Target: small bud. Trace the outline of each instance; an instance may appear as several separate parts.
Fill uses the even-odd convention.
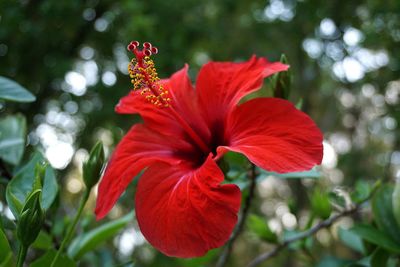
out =
[[[17,235],[18,239],[21,243],[21,245],[25,247],[29,247],[36,239],[42,227],[45,217],[44,212],[42,208],[40,202],[42,189],[37,189],[30,193],[20,214],[17,226]]]
[[[89,158],[83,165],[83,179],[86,186],[89,191],[98,181],[99,181],[104,164],[104,157],[105,159],[104,153],[103,146],[101,142],[98,142],[91,151],[89,157]]]
[[[288,99],[290,94],[291,84],[291,74],[289,70],[277,73],[272,76],[273,92],[274,97],[285,99]],[[288,64],[287,58],[283,53],[280,60],[280,62],[284,64]]]

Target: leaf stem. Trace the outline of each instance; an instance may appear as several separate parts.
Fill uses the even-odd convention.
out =
[[[51,263],[50,267],[54,267],[60,255],[63,251],[66,246],[69,242],[71,238],[77,224],[82,214],[82,212],[89,197],[90,190],[85,190],[84,194],[80,202],[78,210],[76,214],[72,223],[68,228],[67,233],[62,241],[61,245]]]
[[[18,252],[17,265],[15,266],[20,267],[22,267],[24,263],[27,253],[28,248],[23,245],[21,245]]]

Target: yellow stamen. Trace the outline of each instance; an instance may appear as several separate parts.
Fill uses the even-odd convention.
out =
[[[171,99],[168,96],[168,90],[165,90],[163,86],[161,85],[160,80],[156,71],[155,65],[153,61],[149,56],[146,56],[137,60],[136,58],[132,59],[128,67],[129,74],[132,80],[131,81],[134,90],[141,90],[141,94],[151,103],[159,107],[169,107]]]

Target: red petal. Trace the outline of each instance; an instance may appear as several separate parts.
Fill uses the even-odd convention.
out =
[[[203,119],[201,117],[195,98],[195,92],[187,73],[188,69],[188,65],[184,65],[186,66],[174,74],[168,79],[162,80],[161,82],[164,88],[169,91],[170,98],[172,99],[171,104],[178,113],[191,125],[194,130],[200,134],[203,138],[208,139],[210,134]],[[157,107],[146,100],[140,93],[140,91],[131,91],[128,95],[122,98],[116,108],[117,113],[132,114],[137,113],[141,115],[146,125],[152,129],[161,131],[165,134],[174,135],[182,135],[182,128],[174,116],[173,116],[168,108],[163,108]]]
[[[228,184],[220,185],[224,177],[221,171],[210,156],[197,171],[181,165],[173,166],[161,163],[148,168],[139,181],[136,196],[136,213],[140,228],[143,234],[150,243],[166,255],[185,258],[202,256],[210,249],[222,246],[228,239],[237,221],[237,214],[240,208],[241,194],[239,188],[235,185]]]
[[[203,66],[199,74],[196,85],[196,89],[198,94],[200,105],[209,124],[213,127],[223,121],[227,113],[234,105],[238,103],[241,98],[248,94],[261,88],[264,78],[277,72],[287,70],[288,66],[278,62],[270,63],[264,58],[256,58],[254,55],[249,61],[240,63],[222,62],[210,62]]]
[[[177,164],[183,160],[176,155],[175,151],[190,153],[192,146],[179,139],[175,140],[161,135],[149,130],[144,126],[139,124],[132,127],[130,131],[123,138],[116,148],[109,162],[98,188],[98,195],[95,212],[98,220],[103,218],[109,211],[132,180],[143,168],[156,161],[164,161],[173,164]]]
[[[276,98],[258,98],[249,101],[237,107],[232,113],[228,119],[225,140],[228,140],[229,145],[218,149],[220,154],[227,149],[245,154],[253,163],[264,169],[281,173],[308,170],[314,166],[321,163],[323,150],[322,145],[323,136],[318,128],[309,116],[298,110],[288,101]]]

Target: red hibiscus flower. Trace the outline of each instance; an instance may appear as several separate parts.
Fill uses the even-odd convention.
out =
[[[127,186],[140,171],[145,170],[138,183],[135,201],[137,219],[142,233],[151,244],[166,255],[178,257],[195,257],[204,255],[208,250],[221,246],[227,241],[236,223],[241,200],[241,193],[238,187],[232,184],[221,184],[225,176],[216,163],[228,150],[244,154],[252,163],[266,170],[281,173],[308,170],[322,161],[322,134],[312,120],[305,114],[297,109],[288,101],[275,98],[258,98],[239,104],[243,97],[259,89],[262,85],[264,78],[278,72],[287,70],[288,66],[278,62],[270,63],[266,59],[253,56],[249,61],[241,63],[223,62],[208,62],[201,69],[194,89],[187,74],[188,66],[173,74],[169,79],[159,80],[150,56],[158,51],[148,43],[143,44],[143,50],[138,49],[139,42],[131,42],[128,48],[136,57],[129,66],[129,70],[134,88],[128,95],[121,99],[116,108],[117,113],[140,114],[144,122],[133,126],[117,146],[109,162],[99,186],[97,202],[95,211],[98,219],[104,217],[114,205]]]

